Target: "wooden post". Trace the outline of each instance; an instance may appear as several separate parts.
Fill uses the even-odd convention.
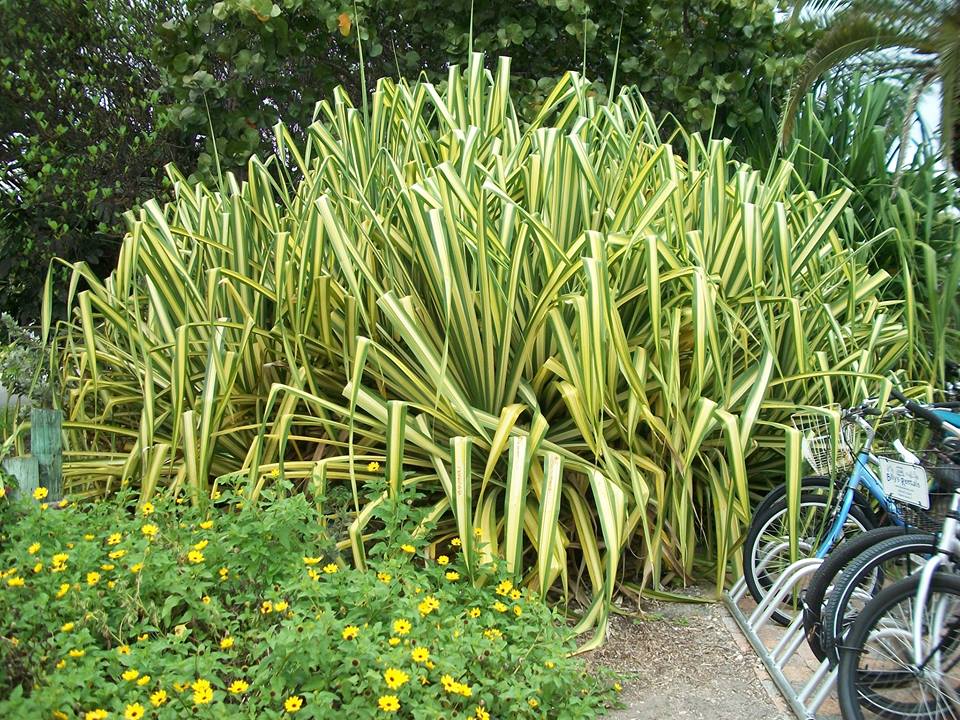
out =
[[[49,409],[33,408],[31,412],[31,450],[39,465],[39,485],[48,489],[47,502],[53,503],[62,499],[62,411]]]
[[[15,493],[24,497],[32,497],[33,492],[39,485],[39,465],[37,460],[34,456],[10,457],[2,461],[3,470],[17,480],[18,488]]]

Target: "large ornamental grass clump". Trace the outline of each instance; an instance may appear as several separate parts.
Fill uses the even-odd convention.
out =
[[[545,595],[552,591],[588,604],[580,629],[603,624],[614,589],[660,589],[667,578],[692,574],[700,549],[721,581],[749,512],[750,483],[799,474],[798,441],[781,423],[796,404],[846,398],[863,390],[860,383],[895,366],[913,331],[897,304],[881,301],[878,290],[888,277],[867,270],[869,247],[847,248],[832,228],[844,211],[847,191],[824,197],[795,192],[789,163],[764,176],[729,159],[727,142],[684,138],[685,158],[664,142],[637,91],[627,88],[611,104],[599,105],[576,73],[565,76],[529,123],[519,120],[510,96],[508,60],[489,73],[476,55],[465,71],[452,67],[445,87],[381,80],[367,107],[356,109],[342,92],[321,106],[304,144],[278,125],[276,156],[251,160],[244,177],[226,176],[220,189],[189,183],[172,169],[177,199],[164,207],[151,202],[132,219],[115,272],[103,282],[78,265],[68,321],[57,327],[67,411],[66,487],[72,497],[101,496],[127,485],[139,487],[143,501],[157,494],[207,495],[224,486],[254,502],[278,477],[319,498],[348,491],[350,514],[339,544],[361,568],[378,499],[368,500],[369,462],[383,463],[388,481],[382,499],[415,488],[428,512],[419,532],[432,542],[461,536],[466,574],[500,556],[516,582]]]

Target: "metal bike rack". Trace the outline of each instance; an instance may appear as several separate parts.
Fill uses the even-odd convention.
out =
[[[748,615],[739,605],[748,595],[748,589],[742,577],[724,596],[724,601],[730,613],[760,659],[772,680],[797,718],[801,720],[818,720],[817,713],[834,688],[836,680],[836,669],[826,660],[822,661],[812,676],[799,688],[790,682],[784,672],[784,668],[805,642],[802,612],[798,614],[772,647],[768,647],[761,638],[760,631],[771,622],[772,615],[781,602],[793,592],[799,582],[815,573],[822,561],[818,558],[804,558],[788,566],[774,584],[762,602]],[[771,551],[757,567],[758,573],[776,553]]]

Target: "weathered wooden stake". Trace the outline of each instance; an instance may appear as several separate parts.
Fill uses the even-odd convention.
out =
[[[39,465],[39,484],[48,489],[47,502],[58,502],[62,497],[62,425],[63,413],[59,410],[32,408],[31,413],[31,450]]]
[[[2,465],[5,472],[15,477],[19,488],[15,493],[25,497],[31,497],[34,491],[39,485],[39,465],[37,459],[32,456],[23,456],[21,457],[13,457],[3,460]]]

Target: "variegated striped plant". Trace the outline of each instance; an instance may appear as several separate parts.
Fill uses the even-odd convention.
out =
[[[498,556],[524,585],[585,603],[580,629],[604,628],[614,592],[663,591],[667,580],[710,568],[721,585],[748,516],[750,488],[799,470],[798,443],[785,443],[783,422],[793,407],[861,394],[868,379],[895,366],[908,340],[900,305],[878,300],[884,281],[832,230],[848,195],[790,194],[791,167],[785,163],[765,177],[730,160],[726,142],[685,138],[683,157],[661,139],[638,92],[626,88],[615,102],[599,106],[576,73],[562,79],[531,122],[520,122],[511,99],[508,60],[489,73],[476,55],[465,70],[452,67],[445,87],[381,80],[365,115],[341,93],[322,105],[304,143],[278,125],[276,156],[250,160],[245,178],[229,176],[220,190],[191,183],[171,169],[177,199],[165,207],[151,202],[134,217],[114,273],[104,282],[77,265],[69,319],[55,330],[67,389],[67,490],[76,497],[102,495],[131,482],[144,496],[183,490],[198,498],[229,480],[254,499],[279,475],[307,491],[351,488],[353,521],[341,547],[363,565],[365,533],[375,507],[408,486],[418,488],[435,542],[459,534],[469,569]],[[382,498],[368,500],[374,460],[387,480]]]

